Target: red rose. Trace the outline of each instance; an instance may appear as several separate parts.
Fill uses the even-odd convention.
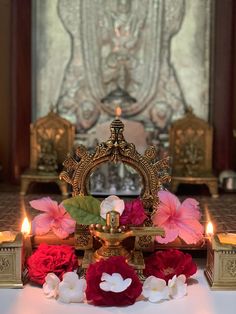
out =
[[[51,272],[55,274],[61,279],[64,273],[75,270],[78,266],[77,256],[74,253],[74,248],[70,246],[64,245],[54,245],[40,244],[36,251],[28,258],[27,262],[29,279],[32,281],[41,285],[45,282],[45,278],[47,274]]]
[[[120,223],[123,225],[128,225],[126,224],[135,225],[141,225],[147,217],[141,200],[139,198],[132,201],[128,202],[125,203],[125,208],[120,218]]]
[[[145,260],[145,266],[144,275],[148,277],[153,275],[154,276],[163,279],[167,282],[175,275],[180,276],[178,275],[184,274],[188,278],[197,272],[197,265],[193,261],[191,255],[174,249],[171,249],[166,251],[160,251],[156,252]]]
[[[87,300],[95,305],[104,306],[122,306],[129,305],[133,304],[140,295],[142,291],[142,285],[138,277],[133,268],[126,263],[124,258],[120,256],[114,256],[106,260],[102,260],[90,265],[87,271],[86,276],[87,285],[86,294]],[[125,291],[119,292],[104,291],[100,288],[101,278],[104,272],[111,275],[114,273],[119,273],[123,279],[131,278],[132,280],[131,284]]]

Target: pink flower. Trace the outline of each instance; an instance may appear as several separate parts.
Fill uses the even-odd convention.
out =
[[[128,202],[125,203],[125,208],[120,218],[120,223],[123,225],[128,225],[126,224],[135,225],[141,225],[147,217],[141,200],[139,199],[135,199],[135,200]]]
[[[70,234],[74,232],[76,223],[70,216],[66,211],[62,204],[62,203],[58,205],[57,201],[53,201],[50,197],[46,197],[38,200],[34,200],[29,203],[34,208],[46,213],[40,214],[33,219],[32,224],[32,229],[34,234],[38,235],[42,235],[48,233],[51,229],[55,234],[55,235],[62,239],[66,238]]]
[[[198,242],[202,238],[203,234],[203,227],[199,221],[201,215],[199,210],[198,203],[195,199],[189,198],[183,201],[182,205],[178,198],[173,194],[167,191],[159,191],[158,194],[160,202],[157,211],[152,218],[154,225],[164,228],[165,232],[165,237],[163,238],[157,235],[156,240],[160,243],[166,243],[174,241],[178,236],[182,239],[188,244],[193,244]]]

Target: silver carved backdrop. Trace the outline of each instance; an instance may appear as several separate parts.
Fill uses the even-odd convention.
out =
[[[114,106],[101,103],[101,99],[118,86],[122,87],[137,99],[137,103],[122,106],[122,118],[136,122],[143,129],[145,141],[160,144],[167,143],[168,127],[173,120],[182,116],[186,105],[191,105],[197,115],[207,120],[209,103],[209,56],[211,13],[212,0],[39,0],[34,0],[34,8],[34,70],[36,118],[47,113],[51,105],[57,107],[59,113],[76,124],[79,140],[92,145],[100,133],[104,136],[102,131],[101,124],[111,120],[114,115]],[[135,143],[135,134],[132,139]]]

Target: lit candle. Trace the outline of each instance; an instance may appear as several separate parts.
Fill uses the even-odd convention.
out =
[[[120,106],[117,106],[115,110],[115,113],[116,119],[119,119],[120,115],[121,117],[122,111],[122,110]]]
[[[211,238],[214,234],[214,229],[213,225],[211,221],[209,221],[206,227],[206,235]]]
[[[31,229],[31,225],[27,217],[25,217],[22,224],[21,231],[23,235],[24,239],[24,246],[23,244],[24,250],[24,257],[25,261],[31,255],[32,251],[31,235],[30,234]]]

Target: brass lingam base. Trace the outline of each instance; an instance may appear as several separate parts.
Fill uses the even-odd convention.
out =
[[[112,256],[123,256],[126,260],[137,272],[141,280],[143,279],[143,270],[145,267],[143,256],[141,250],[137,250],[127,251],[123,246],[121,242],[127,238],[145,235],[145,236],[164,235],[164,231],[162,228],[150,227],[135,227],[121,226],[119,223],[119,213],[115,211],[109,211],[106,216],[106,224],[107,225],[103,226],[99,224],[93,225],[95,224],[90,225],[89,229],[92,236],[99,240],[102,245],[99,249],[94,252],[92,249],[85,250],[84,257],[82,263],[82,268],[85,272],[91,263],[93,263],[102,259],[106,259]]]

